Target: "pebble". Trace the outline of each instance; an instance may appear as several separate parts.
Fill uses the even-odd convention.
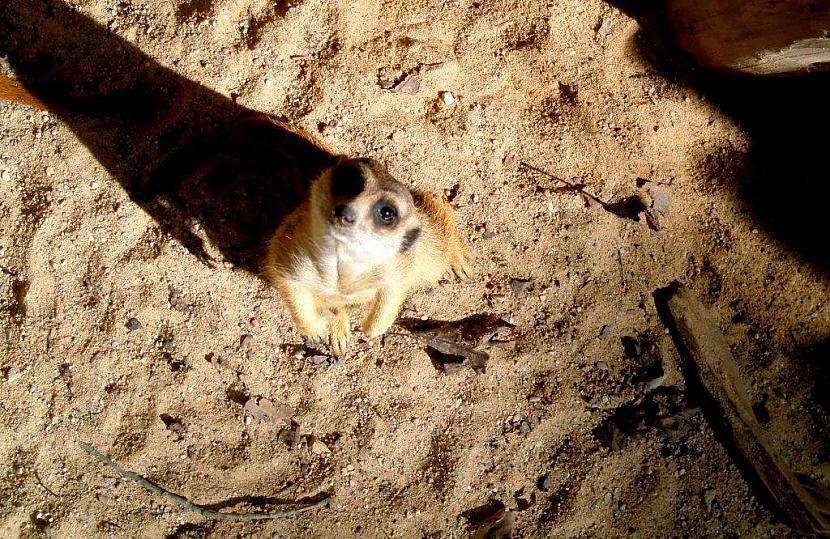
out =
[[[240,348],[246,347],[250,345],[253,339],[253,336],[249,334],[244,334],[240,339]]]
[[[526,279],[512,278],[509,284],[514,297],[520,297],[524,295],[528,290],[533,283],[533,279]]]
[[[703,500],[705,505],[708,512],[711,512],[716,492],[714,489],[709,488],[703,491]]]
[[[528,421],[522,421],[520,425],[520,431],[524,434],[528,434],[532,429]]]
[[[312,442],[310,449],[313,454],[319,455],[330,454],[331,451],[326,444],[319,440],[315,438]]]
[[[139,320],[135,318],[130,318],[125,325],[128,330],[131,331],[137,330],[141,328],[142,326]]]
[[[443,102],[447,107],[452,106],[455,102],[455,98],[451,92],[442,92],[440,96]]]
[[[0,172],[0,177],[3,181],[7,182],[11,180],[11,174],[9,170],[2,170],[4,171]]]
[[[537,486],[541,491],[546,492],[550,490],[552,483],[549,474],[542,475],[537,481]]]
[[[613,331],[610,326],[606,325],[604,325],[601,330],[600,333],[600,338],[607,339],[613,336]]]
[[[97,190],[100,186],[99,182],[97,181],[92,181],[90,185],[90,188],[93,190]]]
[[[16,366],[11,366],[6,373],[5,378],[7,382],[14,382],[18,378],[20,374],[20,369]]]
[[[274,86],[274,81],[269,78],[266,78],[264,82],[265,86],[270,87]]]
[[[328,356],[322,355],[314,355],[309,357],[309,359],[313,365],[318,366],[326,364],[328,361]]]
[[[528,399],[530,403],[537,403],[541,401],[541,397],[534,395],[533,395],[528,398]]]

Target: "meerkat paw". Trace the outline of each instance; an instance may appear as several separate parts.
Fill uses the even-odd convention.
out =
[[[453,257],[450,268],[453,274],[461,281],[467,281],[473,276],[474,272],[469,255],[460,253]]]
[[[308,324],[298,325],[298,328],[305,338],[309,345],[314,346],[318,346],[324,344],[328,341],[329,332],[325,320],[323,320],[313,324]]]
[[[336,357],[340,357],[346,353],[352,341],[352,334],[348,314],[340,314],[339,312],[332,325],[329,337],[329,345],[332,352]]]
[[[390,328],[392,324],[391,323],[387,324],[366,324],[362,330],[365,335],[368,339],[372,339],[380,336],[386,333]]]

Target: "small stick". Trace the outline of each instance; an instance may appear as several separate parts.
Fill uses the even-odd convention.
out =
[[[327,497],[311,505],[294,510],[266,513],[224,513],[211,510],[196,504],[151,482],[138,474],[125,469],[97,450],[91,445],[85,442],[81,442],[80,447],[95,459],[113,469],[121,476],[134,482],[146,490],[160,497],[173,503],[183,509],[194,512],[205,518],[211,519],[241,521],[267,520],[293,516],[329,504],[331,499]]]
[[[617,252],[617,256],[619,271],[621,279],[621,284],[623,291],[627,290],[627,285],[624,273],[623,265],[622,260],[622,249],[618,247]]]
[[[33,473],[34,477],[40,486],[50,494],[54,496],[59,498],[60,496],[47,487],[41,479],[36,469],[33,469]]]
[[[520,160],[519,164],[526,168],[541,174],[555,181],[561,182],[573,190],[589,198],[607,210],[607,203],[606,203],[594,195],[585,190],[581,185],[574,184],[551,174],[539,168]]]

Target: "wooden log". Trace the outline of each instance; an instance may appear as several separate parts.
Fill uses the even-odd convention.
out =
[[[830,0],[667,0],[666,9],[679,45],[702,65],[709,68],[758,75],[769,75],[830,70]]]
[[[710,419],[718,432],[727,436],[743,462],[752,472],[795,529],[804,534],[830,533],[830,515],[825,506],[825,501],[810,493],[782,458],[773,451],[752,410],[746,383],[723,335],[707,310],[688,289],[676,284],[655,293],[655,301],[661,316],[668,327],[678,348],[688,363],[686,370],[692,386],[699,386],[710,398],[708,405],[714,409]]]

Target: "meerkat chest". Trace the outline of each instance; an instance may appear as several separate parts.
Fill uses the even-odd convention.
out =
[[[395,279],[395,260],[396,251],[375,238],[368,238],[363,241],[359,238],[341,238],[331,237],[323,244],[318,262],[318,273],[320,281],[320,291],[334,303],[355,304],[368,302],[372,299],[378,289],[392,284]]]

